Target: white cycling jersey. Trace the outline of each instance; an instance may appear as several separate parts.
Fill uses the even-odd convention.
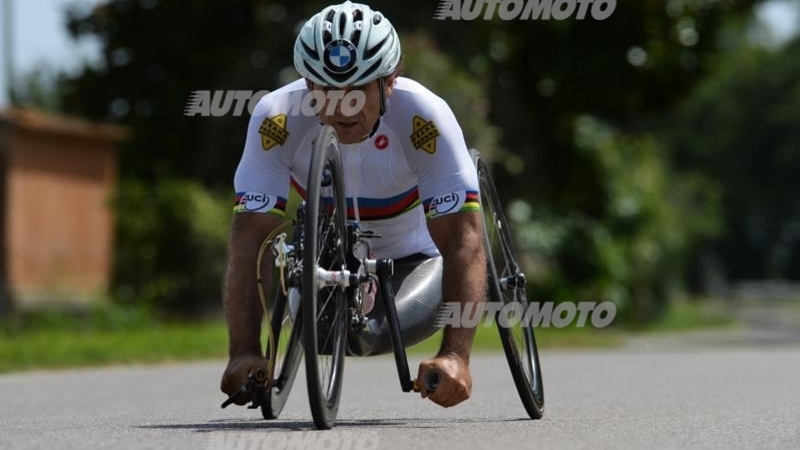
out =
[[[377,258],[398,258],[418,253],[434,256],[439,254],[427,230],[426,221],[446,214],[479,210],[477,175],[472,162],[460,127],[452,111],[445,101],[417,82],[399,76],[377,129],[369,139],[356,144],[341,144],[349,219],[359,219],[364,230],[372,231],[383,237],[369,240],[371,249]],[[284,216],[291,184],[304,197],[313,141],[322,125],[317,117],[305,115],[297,111],[296,100],[307,92],[305,80],[300,79],[264,96],[255,109],[249,125],[243,154],[234,178],[236,196],[235,209],[237,213],[269,213]]]

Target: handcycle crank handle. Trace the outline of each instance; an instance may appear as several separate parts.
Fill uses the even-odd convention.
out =
[[[424,385],[425,389],[429,392],[433,392],[438,386],[440,382],[440,375],[438,371],[432,370],[427,372],[424,381]],[[419,384],[417,378],[413,382],[413,392],[421,392],[421,387]]]
[[[258,368],[250,373],[248,376],[248,382],[240,387],[240,389],[233,394],[229,396],[227,400],[221,404],[221,408],[225,408],[234,402],[236,398],[248,390],[249,388],[254,387],[259,383],[264,383],[267,379],[267,371],[262,368]]]

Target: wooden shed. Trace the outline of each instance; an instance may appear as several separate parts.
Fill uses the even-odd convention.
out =
[[[109,202],[117,181],[117,162],[116,147],[130,135],[126,128],[60,116],[33,109],[9,109],[0,112],[0,280],[0,317],[6,314],[12,305],[21,308],[56,302],[86,302],[103,295],[108,287],[112,267],[114,218]]]

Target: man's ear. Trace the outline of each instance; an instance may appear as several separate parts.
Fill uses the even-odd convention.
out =
[[[314,86],[314,85],[311,80],[310,81],[307,77],[305,80],[307,88],[309,91],[313,90]]]
[[[387,99],[392,94],[397,75],[396,73],[386,77],[385,82],[385,95]]]
[[[385,81],[386,91],[386,95],[387,99],[391,94],[396,81],[397,77],[401,76],[404,68],[403,59],[402,54],[397,67],[392,74],[387,77]]]

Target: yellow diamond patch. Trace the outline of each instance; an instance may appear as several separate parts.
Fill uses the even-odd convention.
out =
[[[410,137],[413,145],[415,149],[421,149],[430,154],[433,154],[436,150],[436,139],[439,135],[438,129],[432,121],[427,121],[419,116],[415,115],[413,118],[413,132]]]
[[[289,135],[287,128],[287,114],[280,114],[269,118],[264,119],[259,129],[259,133],[261,136],[262,146],[265,151],[269,150],[276,145],[284,145]]]

